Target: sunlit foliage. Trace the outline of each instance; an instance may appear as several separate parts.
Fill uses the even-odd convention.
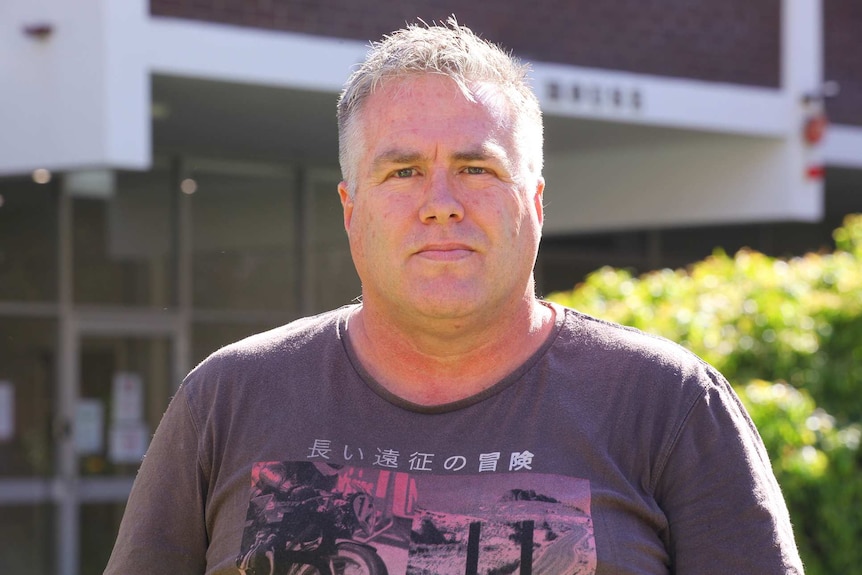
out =
[[[720,251],[684,270],[662,270],[635,277],[628,271],[605,267],[595,272],[572,291],[553,294],[548,298],[596,316],[667,337],[687,347],[718,368],[736,388],[760,430],[788,502],[808,575],[854,572],[862,562],[862,521],[858,520],[862,502],[862,454],[859,447],[862,412],[862,215],[850,216],[835,233],[836,251],[784,260],[746,249],[732,256]]]

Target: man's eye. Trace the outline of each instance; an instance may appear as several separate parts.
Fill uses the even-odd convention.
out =
[[[484,168],[476,166],[469,166],[464,169],[465,174],[478,175],[487,173],[487,170]]]
[[[415,168],[404,168],[397,170],[392,174],[397,178],[407,178],[412,177],[415,173]]]

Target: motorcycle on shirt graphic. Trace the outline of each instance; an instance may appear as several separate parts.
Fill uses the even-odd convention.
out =
[[[245,530],[242,551],[237,559],[237,568],[245,575],[388,575],[386,566],[374,547],[364,542],[373,536],[380,513],[375,509],[372,496],[360,488],[345,492],[334,489],[337,478],[332,467],[307,464],[269,463],[253,472],[254,487]]]

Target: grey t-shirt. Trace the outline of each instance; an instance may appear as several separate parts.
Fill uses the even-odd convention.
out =
[[[727,382],[711,367],[676,344],[556,306],[556,328],[543,347],[511,375],[474,397],[434,408],[413,405],[389,394],[362,369],[346,337],[350,306],[254,336],[216,352],[189,374],[164,416],[136,480],[107,573],[127,575],[158,573],[299,573],[354,572],[372,575],[493,573],[600,574],[802,574],[785,505],[758,434]]]

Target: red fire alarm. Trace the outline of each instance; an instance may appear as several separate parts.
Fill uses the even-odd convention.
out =
[[[807,167],[806,171],[806,175],[808,179],[813,180],[822,180],[825,175],[825,168],[821,165],[812,165]]]
[[[814,145],[822,141],[828,124],[828,120],[825,114],[821,113],[810,117],[805,121],[804,130],[804,137],[807,144]]]

